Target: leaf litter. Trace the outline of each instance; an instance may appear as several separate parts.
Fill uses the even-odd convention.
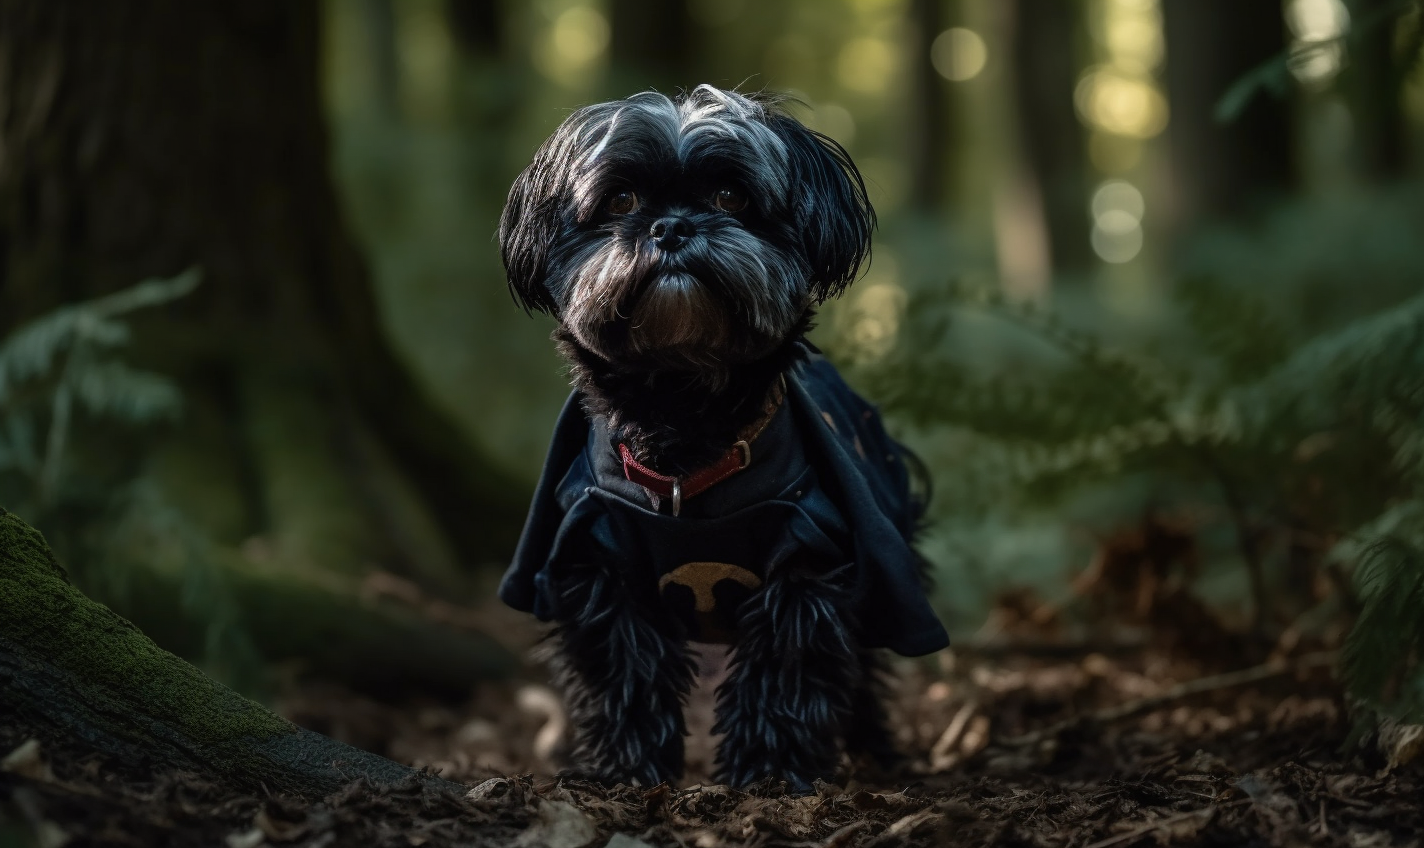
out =
[[[894,698],[895,728],[910,759],[896,774],[877,773],[854,762],[810,796],[792,796],[773,781],[743,790],[712,784],[711,685],[699,687],[689,706],[688,776],[679,786],[607,786],[557,776],[555,737],[565,718],[534,667],[525,680],[486,684],[465,703],[380,700],[319,681],[294,684],[278,707],[298,723],[464,784],[462,789],[420,782],[378,787],[359,781],[324,799],[241,794],[196,774],[149,773],[93,755],[75,740],[42,740],[10,722],[0,726],[0,845],[10,832],[26,835],[19,845],[271,848],[466,846],[754,848],[979,845],[1062,847],[1230,845],[1410,846],[1424,835],[1424,768],[1416,757],[1401,762],[1388,744],[1351,746],[1353,721],[1320,654],[1303,653],[1245,670],[1160,649],[1017,651],[1011,644],[979,652],[943,653],[936,662],[904,662],[898,669]],[[715,683],[715,657],[703,669]]]

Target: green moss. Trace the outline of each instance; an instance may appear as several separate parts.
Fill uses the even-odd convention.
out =
[[[72,588],[41,534],[11,514],[0,508],[0,639],[99,689],[112,698],[180,733],[217,762],[249,757],[251,742],[294,733],[296,726],[205,676],[201,671],[160,648],[126,620]]]

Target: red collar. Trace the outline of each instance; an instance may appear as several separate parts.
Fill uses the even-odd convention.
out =
[[[717,460],[693,473],[680,478],[661,474],[638,462],[629,447],[623,442],[617,444],[626,478],[648,490],[654,496],[671,499],[672,515],[679,516],[682,501],[692,498],[749,466],[752,458],[751,445],[770,422],[780,407],[785,393],[783,378],[774,385],[768,398],[764,414],[743,431],[739,440]]]

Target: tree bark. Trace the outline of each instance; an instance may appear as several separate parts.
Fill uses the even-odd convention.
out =
[[[273,541],[292,561],[348,569],[373,564],[449,584],[467,565],[506,558],[520,530],[527,492],[480,457],[444,411],[434,407],[387,342],[364,261],[344,226],[327,166],[328,142],[319,87],[319,5],[311,0],[260,0],[220,4],[149,0],[118,3],[0,0],[0,280],[0,333],[54,307],[199,265],[206,279],[196,294],[136,323],[136,358],[181,380],[189,412],[179,434],[154,467],[219,541],[234,545],[253,536]],[[218,491],[239,496],[203,512]]]
[[[1074,88],[1082,67],[1076,55],[1077,34],[1082,30],[1080,4],[1066,0],[1017,0],[1013,7],[1012,40],[1013,83],[1020,138],[1029,169],[1040,190],[1048,236],[1051,267],[1055,273],[1076,273],[1092,266],[1094,261],[1089,238],[1089,220],[1085,206],[1087,194],[1084,132],[1075,112]]]
[[[73,588],[40,534],[11,514],[0,509],[0,714],[68,740],[80,740],[104,754],[160,769],[193,770],[251,792],[285,791],[320,798],[361,777],[379,785],[411,780],[447,783],[434,777],[298,727],[203,675],[199,670],[163,650],[125,620]]]
[[[1362,30],[1349,42],[1347,64],[1342,76],[1342,83],[1349,101],[1353,118],[1353,156],[1355,169],[1363,181],[1370,183],[1384,183],[1404,176],[1406,163],[1405,150],[1405,125],[1402,104],[1402,76],[1395,50],[1395,35],[1397,14],[1381,19],[1399,5],[1391,0],[1353,0],[1349,5],[1352,22]]]
[[[912,115],[910,160],[912,172],[915,176],[911,191],[911,203],[920,213],[933,214],[941,213],[947,195],[954,188],[946,185],[948,165],[954,161],[951,105],[946,97],[945,82],[931,62],[931,48],[936,38],[945,27],[944,0],[913,0],[911,7],[912,30],[910,55],[912,63],[910,78],[916,106]]]
[[[1164,0],[1162,6],[1167,53],[1166,80],[1171,116],[1168,126],[1176,229],[1187,231],[1209,220],[1242,214],[1289,190],[1295,184],[1288,101],[1277,96],[1256,96],[1235,120],[1224,125],[1213,118],[1217,102],[1235,81],[1286,50],[1285,30],[1280,4],[1273,2],[1237,2],[1233,0]]]

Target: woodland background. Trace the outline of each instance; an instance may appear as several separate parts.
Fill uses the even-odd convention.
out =
[[[1424,721],[1424,174],[1424,14],[1413,0],[537,0],[345,0],[208,4],[1,1],[0,21],[0,505],[43,532],[76,585],[218,679],[269,702],[330,683],[387,702],[426,696],[462,699],[482,680],[541,677],[524,659],[533,631],[489,599],[516,537],[567,382],[548,340],[548,319],[525,317],[506,293],[493,234],[507,188],[542,139],[576,106],[653,87],[666,93],[701,83],[793,93],[799,118],[843,143],[864,172],[880,221],[871,268],[841,301],[826,306],[813,337],[929,464],[938,487],[924,549],[936,567],[936,601],[961,651],[1115,652],[1162,649],[1202,672],[1344,647],[1338,676],[1367,717]],[[930,679],[954,665],[943,657],[905,667]]]

